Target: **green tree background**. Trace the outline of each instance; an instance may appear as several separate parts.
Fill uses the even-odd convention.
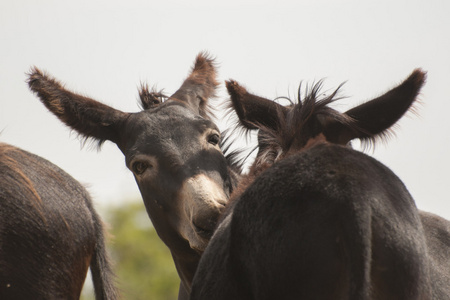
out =
[[[121,298],[127,300],[155,299],[156,300],[170,300],[177,299],[179,283],[179,279],[169,250],[158,237],[149,219],[142,202],[134,202],[123,206],[107,209],[103,217],[109,225],[108,249],[113,260],[119,288],[121,291]],[[94,299],[94,295],[90,278],[87,278],[81,299],[86,300]]]

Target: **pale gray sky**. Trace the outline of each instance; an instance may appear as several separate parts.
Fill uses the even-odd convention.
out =
[[[252,92],[271,98],[278,96],[294,95],[300,81],[312,82],[325,77],[325,88],[331,89],[346,80],[343,91],[349,98],[336,107],[342,110],[377,96],[406,78],[414,68],[421,67],[428,72],[428,79],[421,96],[420,117],[413,116],[403,119],[396,131],[397,136],[369,153],[390,167],[405,183],[421,209],[437,213],[450,219],[450,198],[448,192],[450,161],[450,122],[448,116],[450,109],[449,89],[450,69],[450,1],[442,1],[221,1],[219,5],[212,1],[106,1],[12,0],[0,2],[0,140],[20,147],[49,159],[88,186],[98,206],[114,205],[140,197],[132,175],[125,167],[123,156],[114,144],[106,143],[100,152],[86,148],[81,149],[79,140],[51,114],[27,88],[25,74],[33,64],[66,83],[68,88],[125,111],[137,111],[137,87],[141,81],[166,89],[167,93],[174,92],[188,73],[197,53],[206,49],[218,59],[220,81],[232,78],[242,83]],[[225,98],[226,94],[222,86],[220,97]]]

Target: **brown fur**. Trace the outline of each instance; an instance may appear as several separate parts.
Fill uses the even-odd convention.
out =
[[[194,111],[198,112],[202,117],[209,118],[213,116],[207,100],[216,96],[216,90],[219,85],[216,79],[216,68],[214,60],[210,55],[204,52],[197,55],[194,66],[192,68],[190,74],[179,89],[169,98],[183,103],[187,102]]]
[[[7,144],[0,143],[0,160],[2,163],[2,167],[9,169],[10,170],[3,170],[3,172],[9,172],[17,174],[17,176],[13,176],[17,181],[17,185],[25,187],[25,192],[29,198],[29,199],[33,200],[33,203],[36,203],[36,209],[41,211],[42,200],[36,190],[34,186],[32,181],[26,175],[19,166],[17,160],[12,157],[11,153],[13,153],[17,156],[21,157],[22,153],[16,148]]]
[[[139,96],[142,109],[149,109],[157,106],[163,102],[169,97],[165,96],[162,91],[156,91],[156,89],[154,89],[150,90],[148,84],[142,82],[139,91]]]
[[[93,207],[88,193],[80,184],[59,168],[42,158],[7,144],[0,143],[0,299],[78,299],[90,265],[97,299],[117,299],[118,293],[114,285],[114,276],[106,252],[101,221]]]
[[[378,138],[385,138],[390,129],[412,106],[425,78],[425,73],[416,69],[403,83],[381,96],[343,113],[331,109],[328,105],[335,100],[338,89],[329,97],[321,99],[317,97],[321,84],[316,84],[303,100],[287,108],[267,99],[251,94],[234,82],[227,82],[233,108],[239,117],[240,125],[247,130],[258,129],[258,154],[247,176],[241,181],[237,190],[232,196],[233,200],[201,260],[193,284],[191,299],[418,299],[430,299],[431,295],[447,295],[442,287],[432,290],[433,278],[441,279],[440,274],[432,278],[425,236],[419,212],[404,185],[389,169],[377,161],[346,146],[354,138],[373,142]]]
[[[214,97],[218,85],[214,60],[205,53],[200,53],[197,57],[191,72],[176,92],[169,97],[141,83],[140,95],[142,111],[134,113],[127,113],[119,111],[92,99],[78,95],[65,89],[53,78],[44,74],[35,68],[29,76],[29,86],[47,108],[63,122],[84,137],[96,140],[100,144],[107,140],[114,142],[124,154],[127,167],[133,172],[148,213],[159,235],[171,251],[181,282],[180,299],[187,296],[200,256],[213,232],[218,218],[222,213],[224,205],[234,186],[238,176],[232,171],[234,166],[225,159],[220,148],[220,131],[211,119],[209,98]],[[209,179],[218,188],[214,191],[206,183],[204,188],[198,187],[208,180],[198,182],[193,188],[193,179],[200,175]],[[189,197],[183,197],[183,189],[192,187]]]

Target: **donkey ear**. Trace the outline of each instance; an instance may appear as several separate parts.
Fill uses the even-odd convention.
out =
[[[40,99],[43,104],[64,123],[86,138],[93,138],[97,140],[100,146],[106,139],[117,143],[119,142],[119,128],[121,123],[127,118],[128,114],[114,109],[108,106],[89,98],[78,95],[67,90],[56,80],[44,74],[38,69],[35,66],[28,75],[28,84],[30,88]]]
[[[206,118],[209,118],[208,99],[215,96],[215,92],[218,85],[216,78],[216,72],[214,64],[214,60],[205,53],[200,53],[197,57],[193,68],[188,78],[184,81],[182,85],[169,99],[182,101],[188,103],[193,110],[195,112]]]
[[[337,135],[341,143],[346,143],[353,139],[358,138],[364,140],[372,140],[377,137],[385,135],[389,130],[412,106],[421,88],[425,82],[426,77],[426,73],[419,69],[415,69],[412,73],[404,82],[381,96],[345,112],[345,115],[352,119],[351,125],[347,124],[342,124],[335,126],[332,130],[329,126],[330,130],[335,132],[332,134],[336,139]]]
[[[285,107],[273,101],[248,93],[246,89],[238,84],[236,81],[231,80],[226,82],[226,87],[230,96],[231,102],[231,107],[237,114],[241,125],[248,129],[257,129],[262,125],[272,129],[276,129],[279,112],[286,114],[288,109]]]

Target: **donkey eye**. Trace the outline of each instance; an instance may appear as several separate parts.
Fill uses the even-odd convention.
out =
[[[209,136],[208,137],[208,143],[209,143],[215,146],[219,144],[220,140],[220,136],[217,134],[213,134]]]
[[[132,168],[134,173],[138,175],[140,175],[146,171],[149,167],[149,164],[148,164],[144,162],[138,162],[140,161],[133,163]]]

